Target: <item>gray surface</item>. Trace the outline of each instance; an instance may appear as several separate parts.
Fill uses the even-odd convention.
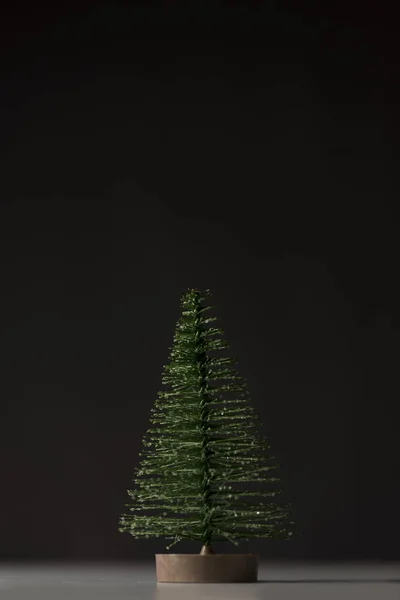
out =
[[[260,563],[259,582],[254,584],[157,584],[155,578],[155,568],[154,564],[113,566],[107,565],[78,566],[18,565],[0,565],[0,599],[61,600],[73,599],[78,600],[114,600],[136,599],[147,600],[173,600],[188,599],[197,600],[260,599],[287,600],[291,599],[324,600],[345,600],[359,598],[366,600],[400,600],[400,565],[355,564],[351,565],[277,564]]]

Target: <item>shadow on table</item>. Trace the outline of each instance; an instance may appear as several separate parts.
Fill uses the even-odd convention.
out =
[[[311,579],[272,579],[258,580],[257,584],[258,583],[269,584],[267,583],[276,584],[310,584],[314,583],[319,584],[323,583],[332,584],[338,583],[339,584],[357,584],[378,583],[382,584],[387,583],[400,583],[400,578],[365,578],[361,579],[351,578],[318,578],[320,579],[315,578]]]
[[[222,600],[264,600],[268,584],[274,585],[291,586],[292,584],[309,586],[311,584],[316,584],[316,589],[318,586],[326,585],[330,587],[337,584],[354,586],[370,586],[376,584],[384,585],[400,583],[400,579],[391,578],[383,579],[350,579],[325,579],[322,578],[318,579],[276,579],[260,580],[256,583],[210,584],[184,584],[158,583],[152,600],[211,600],[215,599]]]

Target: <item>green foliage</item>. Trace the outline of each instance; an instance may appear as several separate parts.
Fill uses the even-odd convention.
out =
[[[134,476],[135,489],[127,491],[134,503],[124,505],[129,508],[129,514],[121,515],[119,531],[128,532],[136,538],[162,537],[173,541],[168,548],[181,540],[197,540],[205,545],[228,540],[237,546],[239,539],[248,540],[253,537],[276,538],[288,538],[292,533],[286,529],[290,506],[274,502],[270,499],[281,492],[274,485],[280,480],[271,474],[277,467],[268,453],[270,447],[266,439],[259,433],[260,423],[251,405],[245,381],[235,369],[235,360],[222,354],[228,348],[221,329],[215,326],[216,318],[208,315],[211,308],[207,303],[210,293],[190,290],[181,298],[182,314],[176,326],[169,362],[164,368],[162,379],[164,390],[160,392],[151,413],[150,421],[153,425],[144,436],[142,458]],[[255,490],[244,489],[242,485],[251,482]]]

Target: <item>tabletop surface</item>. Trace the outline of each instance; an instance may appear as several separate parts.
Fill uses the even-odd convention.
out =
[[[250,584],[157,584],[155,576],[155,564],[143,563],[116,565],[105,564],[79,565],[14,564],[0,563],[0,600],[24,599],[35,600],[93,600],[179,600],[183,599],[200,600],[233,600],[237,599],[246,600],[268,599],[279,600],[335,600],[352,600],[358,598],[365,600],[400,600],[400,564],[346,564],[338,565],[301,563],[270,563],[260,561],[259,582]]]

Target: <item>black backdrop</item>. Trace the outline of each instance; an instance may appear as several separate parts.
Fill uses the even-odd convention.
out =
[[[0,270],[0,359],[1,451],[0,555],[1,559],[144,559],[165,548],[164,541],[137,541],[116,531],[123,506],[170,344],[182,293],[189,287],[211,288],[221,322],[251,392],[278,461],[301,535],[291,542],[243,544],[267,556],[306,559],[399,559],[399,457],[397,423],[399,347],[397,121],[397,51],[391,15],[347,2],[333,10],[310,2],[300,3],[190,3],[190,9],[177,3],[129,7],[129,3],[81,3],[38,8],[30,13],[19,7],[2,18]],[[195,548],[182,543],[175,551]]]

